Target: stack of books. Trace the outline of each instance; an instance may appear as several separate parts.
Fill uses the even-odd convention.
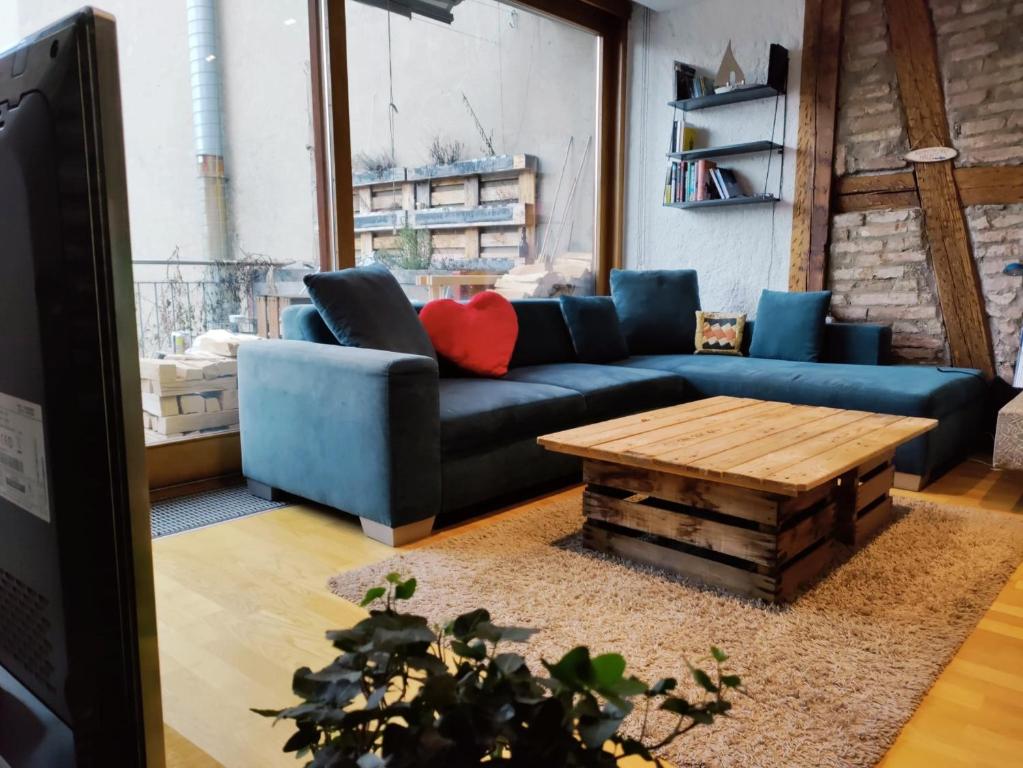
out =
[[[665,182],[664,195],[664,205],[670,205],[676,203],[718,199],[732,199],[746,196],[734,172],[727,168],[720,168],[711,160],[683,161],[673,159],[669,164]]]
[[[696,74],[695,68],[685,63],[675,61],[675,100],[683,100],[712,94],[716,91],[712,78]]]

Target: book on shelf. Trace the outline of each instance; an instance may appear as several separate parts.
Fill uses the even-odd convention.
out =
[[[691,97],[692,93],[692,83],[695,76],[695,70],[693,66],[677,61],[674,63],[675,73],[675,100],[683,100]]]
[[[705,76],[694,76],[691,83],[690,98],[697,98],[712,94],[716,91],[712,79]]]
[[[676,119],[672,124],[672,130],[669,145],[669,153],[677,153],[691,150],[695,147],[696,135],[696,129],[690,126],[685,126],[685,121]]]
[[[715,170],[714,178],[717,187],[722,199],[731,199],[747,196],[733,171],[727,168],[719,168]]]

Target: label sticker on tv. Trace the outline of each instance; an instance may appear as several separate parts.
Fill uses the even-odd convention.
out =
[[[45,447],[41,406],[0,392],[0,497],[25,510],[48,523],[51,521],[47,481]]]

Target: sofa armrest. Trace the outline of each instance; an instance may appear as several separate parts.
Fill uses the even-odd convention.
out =
[[[440,439],[438,370],[436,361],[429,357],[299,341],[273,340],[242,345],[239,350],[239,398],[243,470],[248,478],[392,527],[434,517],[440,509]]]
[[[870,365],[886,365],[890,363],[891,343],[891,327],[883,324],[832,322],[826,325],[822,362]]]

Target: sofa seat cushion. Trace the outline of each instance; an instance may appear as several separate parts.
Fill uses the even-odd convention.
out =
[[[586,399],[586,421],[591,422],[639,411],[662,407],[682,402],[686,392],[684,380],[672,372],[636,369],[621,366],[578,363],[563,363],[547,365],[528,366],[511,370],[504,380],[556,386],[578,392]]]
[[[561,387],[504,380],[461,378],[439,380],[439,389],[442,456],[452,456],[501,445],[578,425],[584,421],[585,403],[583,396],[575,391]]]
[[[808,363],[769,359],[722,356],[654,355],[629,358],[619,364],[632,368],[671,371],[684,377],[695,397],[729,395],[792,403],[913,416],[940,418],[967,406],[985,397],[987,385],[976,370],[907,365],[880,366],[828,363]]]

